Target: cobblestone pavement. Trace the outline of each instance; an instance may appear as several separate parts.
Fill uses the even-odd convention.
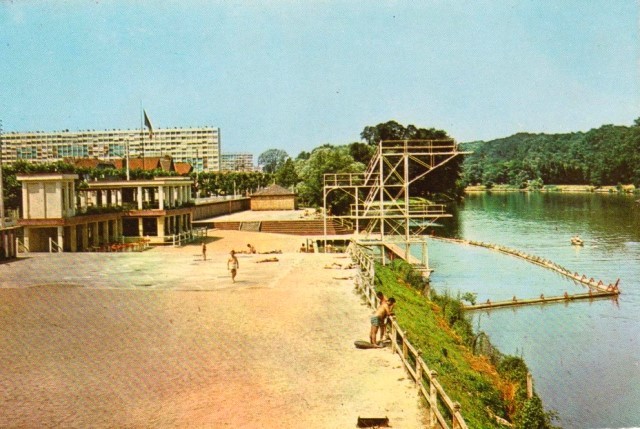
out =
[[[395,428],[422,428],[423,413],[416,390],[400,366],[400,359],[386,350],[355,350],[353,340],[367,338],[369,310],[353,290],[352,269],[326,269],[327,264],[348,262],[344,255],[295,253],[301,238],[221,231],[209,231],[208,260],[203,262],[199,244],[127,254],[97,253],[35,254],[0,266],[0,427],[257,428],[354,428],[358,417],[388,417]],[[236,284],[232,283],[226,268],[228,249],[242,249],[249,240],[260,250],[282,249],[282,254],[239,255],[240,267]],[[277,261],[259,262],[276,257]]]

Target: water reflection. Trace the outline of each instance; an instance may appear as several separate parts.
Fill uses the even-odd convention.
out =
[[[547,406],[558,411],[564,428],[629,427],[640,426],[640,303],[640,206],[629,196],[602,194],[495,193],[470,195],[459,205],[452,208],[454,218],[444,220],[436,234],[499,244],[548,259],[578,273],[613,284],[619,277],[622,294],[618,300],[589,300],[478,312],[474,314],[474,325],[489,334],[493,343],[505,353],[523,355],[534,376],[536,389]],[[586,287],[559,274],[516,258],[486,249],[433,241],[429,245],[430,262],[435,271],[432,276],[432,287],[454,293],[477,292],[477,302],[511,299],[513,295],[524,298],[586,292]],[[577,233],[586,242],[583,247],[570,245],[570,238]]]

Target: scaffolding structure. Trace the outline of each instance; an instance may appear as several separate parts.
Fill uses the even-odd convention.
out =
[[[379,252],[382,263],[386,263],[387,252],[395,253],[413,264],[427,276],[431,271],[428,264],[428,256],[425,230],[436,223],[438,219],[452,216],[445,211],[445,205],[431,203],[423,199],[411,198],[410,187],[435,169],[447,163],[457,156],[465,153],[458,150],[458,146],[454,139],[434,139],[432,140],[381,140],[376,151],[364,173],[325,174],[323,190],[324,224],[325,241],[327,236],[327,223],[337,218],[342,222],[351,222],[355,232],[355,237],[358,244]],[[327,210],[327,199],[329,195],[339,193],[351,200],[350,213],[343,215],[334,215]],[[420,258],[413,257],[411,250],[418,246]]]

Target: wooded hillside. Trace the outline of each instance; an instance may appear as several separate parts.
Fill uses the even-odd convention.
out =
[[[640,117],[633,126],[623,126],[607,125],[585,132],[577,132],[562,134],[542,134],[520,133],[504,138],[485,142],[481,141],[461,144],[462,149],[474,151],[472,155],[466,155],[463,165],[463,185],[482,185],[507,184],[523,188],[538,188],[546,184],[586,184],[596,186],[627,184],[640,185]]]

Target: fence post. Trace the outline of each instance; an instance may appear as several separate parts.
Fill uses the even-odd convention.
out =
[[[430,397],[429,395],[430,410],[429,414],[431,427],[433,428],[437,427],[438,424],[435,411],[437,408],[437,389],[434,382],[436,381],[437,376],[437,372],[434,370],[432,370],[429,375],[430,385]]]
[[[397,335],[396,324],[395,325],[394,320],[392,317],[391,341],[391,350],[392,354],[395,354],[397,346],[396,339],[397,339]]]
[[[459,403],[454,401],[453,405],[452,416],[452,429],[458,429],[462,428],[458,421],[457,416],[457,415],[460,411],[461,407]]]
[[[403,342],[402,347],[402,351],[403,357],[405,362],[409,362],[407,361],[408,355],[408,344],[407,346],[408,340],[408,333],[409,332],[405,331],[403,337],[402,335]]]
[[[422,351],[418,349],[416,359],[416,366],[415,370],[416,374],[416,384],[419,388],[420,387],[422,382],[422,365],[421,361]]]

